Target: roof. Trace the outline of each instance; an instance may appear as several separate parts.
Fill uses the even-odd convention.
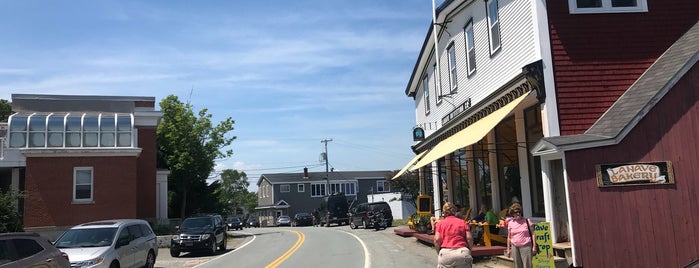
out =
[[[573,150],[618,144],[663,97],[699,60],[699,22],[697,22],[655,61],[613,105],[583,134],[549,137],[543,138],[532,149],[533,155],[544,155],[569,150]]]
[[[302,173],[285,173],[263,174],[260,177],[257,183],[258,187],[263,179],[268,181],[271,184],[318,181],[324,181],[326,177],[326,172],[309,172],[307,180]],[[366,179],[387,178],[391,173],[391,171],[385,170],[383,171],[335,171],[327,173],[329,181],[355,180]]]

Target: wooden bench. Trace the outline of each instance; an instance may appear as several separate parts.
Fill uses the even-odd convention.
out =
[[[395,228],[394,231],[395,234],[405,237],[410,237],[417,233],[418,232],[414,230],[409,228]]]
[[[484,256],[503,255],[507,247],[501,246],[473,246],[471,253],[472,256]],[[417,233],[414,233],[412,236],[422,243],[430,246],[434,246],[434,235]]]

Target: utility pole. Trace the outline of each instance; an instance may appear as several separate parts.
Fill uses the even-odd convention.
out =
[[[332,141],[332,139],[324,139],[320,141],[323,143],[324,143],[324,157],[326,169],[325,180],[326,178],[326,195],[330,195],[329,190],[330,192],[329,183],[329,167],[328,159],[327,146],[328,142]]]

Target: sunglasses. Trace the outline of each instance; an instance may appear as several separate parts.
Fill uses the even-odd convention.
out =
[[[511,213],[516,214],[518,214],[522,211],[516,210],[515,210]]]

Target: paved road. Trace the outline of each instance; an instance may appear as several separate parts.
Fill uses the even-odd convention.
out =
[[[241,231],[229,231],[228,249],[210,257],[204,253],[184,253],[178,258],[172,258],[167,248],[161,249],[155,267],[167,267],[182,268],[197,267],[201,268],[214,267],[302,267],[306,268],[329,267],[339,268],[346,267],[356,268],[411,267],[436,267],[436,253],[432,247],[417,242],[415,238],[395,235],[392,227],[381,231],[358,229],[352,229],[347,226],[327,227],[248,228]],[[476,262],[473,267],[489,267],[487,261]]]

